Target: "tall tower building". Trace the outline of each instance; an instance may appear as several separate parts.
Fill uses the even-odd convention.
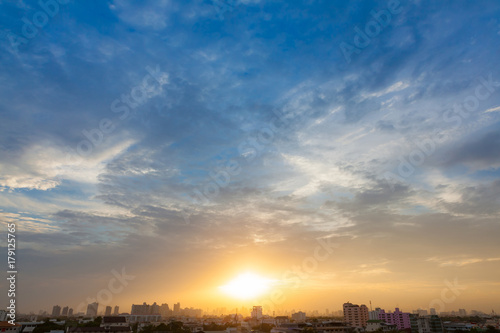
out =
[[[150,310],[150,314],[159,314],[160,312],[160,307],[155,301],[151,306]]]
[[[164,318],[168,317],[171,313],[169,312],[171,312],[167,303],[163,303],[160,307],[160,313]]]
[[[368,307],[364,304],[360,306],[356,304],[348,303],[344,303],[343,308],[344,322],[345,322],[355,327],[366,327],[366,323],[369,319],[369,314]]]
[[[61,307],[59,305],[55,305],[54,307],[53,305],[52,316],[60,316],[61,312]]]
[[[113,315],[115,315],[115,316],[119,314],[119,306],[115,306],[114,309]]]
[[[68,314],[69,307],[67,306],[65,306],[62,310],[62,316],[67,316]]]
[[[92,317],[93,317],[97,316],[98,310],[98,305],[100,305],[96,302],[88,304],[87,309],[86,315]]]
[[[111,306],[106,306],[105,310],[105,314],[103,315],[107,316],[111,316],[112,308]]]
[[[253,306],[253,308],[251,314],[252,319],[261,319],[263,315],[262,312],[262,306]]]

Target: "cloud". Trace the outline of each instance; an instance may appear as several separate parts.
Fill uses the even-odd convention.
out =
[[[485,111],[484,111],[485,113],[492,112],[496,112],[500,111],[500,106],[496,106],[498,107],[493,107],[488,109]]]
[[[28,147],[20,155],[15,156],[13,160],[4,160],[0,165],[3,171],[3,175],[0,179],[0,189],[7,190],[25,189],[46,191],[61,185],[64,180],[69,180],[84,183],[96,183],[98,175],[104,170],[106,163],[124,152],[133,142],[131,139],[124,142],[120,142],[115,139],[108,142],[102,146],[93,154],[86,158],[72,152],[67,151],[49,141],[41,142]]]
[[[487,169],[499,167],[500,156],[494,152],[500,151],[500,132],[496,131],[492,131],[483,134],[478,138],[474,138],[467,142],[463,143],[457,148],[453,150],[449,153],[445,163],[448,166],[452,166],[458,164],[464,164],[475,169]]]
[[[116,12],[121,20],[139,29],[146,29],[161,30],[168,26],[169,19],[169,15],[174,3],[169,0],[156,1],[153,5],[146,5],[135,1],[121,0],[117,0],[110,5],[110,9]]]
[[[461,267],[474,264],[479,263],[491,262],[500,261],[500,258],[454,258],[445,258],[433,257],[426,260],[438,263],[440,267],[444,267],[453,266]]]
[[[339,245],[331,259],[321,263],[304,287],[324,288],[336,296],[333,285],[354,289],[375,284],[398,301],[392,290],[410,285],[440,291],[443,275],[453,275],[460,266],[460,278],[494,284],[496,258],[489,254],[497,248],[499,203],[498,162],[498,93],[479,103],[483,111],[460,118],[460,126],[443,115],[476,91],[479,76],[499,78],[496,53],[483,51],[498,42],[496,19],[500,4],[490,2],[487,10],[474,3],[443,7],[434,1],[409,2],[394,20],[347,64],[339,49],[340,42],[354,38],[354,26],[363,27],[371,18],[370,12],[387,6],[381,2],[353,3],[335,1],[301,4],[243,0],[221,21],[213,2],[160,1],[153,4],[122,0],[109,3],[70,5],[16,54],[6,40],[0,41],[3,89],[0,93],[0,216],[19,225],[26,278],[20,301],[38,311],[49,299],[71,302],[69,294],[84,299],[107,283],[110,267],[130,267],[139,282],[118,299],[125,304],[163,295],[182,298],[190,287],[204,288],[210,280],[252,264],[277,276],[311,256],[319,238],[332,237]],[[393,171],[428,139],[435,140],[436,149],[410,175],[392,183],[383,178],[386,171]],[[67,157],[85,137],[84,132],[97,128],[103,118],[111,119],[117,128],[85,158]],[[145,102],[134,107],[130,95],[148,73],[146,67],[158,66],[170,79]],[[242,171],[218,187],[218,194],[201,203],[188,199],[215,182],[213,174],[222,171],[229,161],[238,161]],[[19,33],[21,19],[36,8],[8,6],[0,14],[7,30]],[[262,140],[262,130],[272,125],[278,111],[283,113],[288,123],[269,140]],[[126,120],[110,106],[117,100],[132,112]],[[388,285],[387,277],[401,283]],[[257,156],[249,160],[253,146]]]

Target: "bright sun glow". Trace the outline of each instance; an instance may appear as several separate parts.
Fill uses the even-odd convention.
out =
[[[275,281],[273,280],[267,279],[252,273],[246,272],[248,273],[241,274],[234,279],[223,286],[218,287],[225,293],[233,297],[241,299],[249,299],[257,297],[263,294],[269,290],[271,286]]]

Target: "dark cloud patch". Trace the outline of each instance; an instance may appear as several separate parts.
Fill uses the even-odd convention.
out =
[[[500,211],[500,180],[495,180],[493,183],[467,187],[461,190],[461,201],[456,203],[444,203],[443,205],[453,213],[462,214],[482,216],[483,215],[496,216]]]
[[[460,146],[449,153],[447,158],[444,163],[448,167],[458,164],[463,164],[480,169],[488,169],[500,162],[500,131],[493,131],[483,135],[483,136],[478,139],[473,139],[469,142],[464,143]]]

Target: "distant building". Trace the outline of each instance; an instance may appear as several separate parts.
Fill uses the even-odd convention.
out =
[[[133,304],[131,310],[131,315],[146,315],[150,314],[150,305],[144,302],[142,305]]]
[[[104,317],[105,316],[111,316],[112,308],[111,306],[106,306],[105,311]]]
[[[128,327],[129,325],[125,316],[104,316],[102,319],[101,323],[101,327]]]
[[[68,314],[69,308],[70,307],[66,306],[62,309],[62,316],[67,316]]]
[[[173,310],[174,314],[179,314],[180,312],[180,304],[179,302],[175,304],[174,303],[174,307]]]
[[[276,316],[275,318],[274,325],[279,327],[281,324],[285,324],[290,322],[288,316]]]
[[[160,306],[155,302],[151,305],[150,310],[150,314],[160,314]]]
[[[352,332],[352,328],[339,321],[325,321],[327,322],[323,322],[316,324],[315,329],[317,333],[350,333]]]
[[[459,316],[462,317],[468,316],[467,315],[467,313],[465,309],[459,309]]]
[[[156,315],[160,314],[160,307],[155,302],[151,305],[148,304],[144,302],[142,305],[138,305],[134,304],[132,305],[131,314],[134,315]]]
[[[251,314],[251,318],[254,319],[261,319],[263,315],[262,314],[262,306],[253,306],[253,308]]]
[[[369,332],[380,331],[385,332],[392,331],[396,330],[396,325],[392,324],[389,324],[380,320],[369,320],[367,321],[366,332]]]
[[[349,303],[344,303],[343,308],[344,322],[349,324],[354,327],[366,327],[366,324],[369,319],[368,310],[367,306],[363,304],[360,306],[355,304]]]
[[[466,331],[470,332],[470,331],[474,326],[474,325],[470,323],[450,322],[444,322],[443,325],[445,331],[448,332],[462,331]]]
[[[95,327],[69,327],[67,333],[131,333],[132,331],[130,327],[131,326],[123,327],[102,327],[99,326]]]
[[[430,308],[430,314],[433,315],[437,315],[436,309],[434,308]]]
[[[292,320],[297,323],[302,323],[306,321],[306,313],[299,311],[300,312],[293,313],[291,316]]]
[[[279,326],[280,327],[275,327],[271,329],[270,333],[296,333],[302,331],[302,328],[304,327],[300,327],[298,323],[290,323],[286,324],[286,323]]]
[[[119,306],[115,306],[114,309],[113,315],[117,316],[119,313]]]
[[[161,315],[125,315],[124,317],[128,318],[128,323],[131,324],[135,323],[156,322],[160,322],[161,320]]]
[[[420,309],[416,309],[418,310],[414,310],[413,313],[414,314],[418,314],[420,316],[426,316],[428,315],[428,311],[426,310]]]
[[[95,302],[93,303],[88,304],[87,309],[86,315],[92,317],[93,317],[97,316],[99,303]]]
[[[68,311],[68,316],[73,316],[73,308],[70,308]]]
[[[424,316],[420,316],[413,313],[410,317],[411,329],[412,333],[444,333],[444,327],[442,322],[440,318],[436,315]]]
[[[369,320],[379,320],[379,314],[381,309],[379,308],[374,309],[376,310],[370,311],[369,312]]]
[[[61,307],[59,305],[55,305],[54,307],[53,305],[52,316],[60,316],[61,312]]]
[[[378,319],[383,321],[384,322],[391,325],[396,325],[397,329],[400,330],[409,329],[411,328],[410,317],[410,313],[405,313],[400,311],[399,308],[395,308],[395,311],[391,313],[392,312],[386,313],[382,308],[379,312],[379,317]]]
[[[172,316],[172,312],[169,307],[168,304],[165,303],[161,305],[159,311],[160,315],[165,318]]]

